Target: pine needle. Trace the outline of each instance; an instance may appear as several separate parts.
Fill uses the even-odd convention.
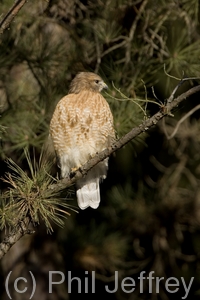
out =
[[[29,215],[34,223],[40,223],[40,220],[44,221],[48,231],[53,232],[52,222],[62,227],[64,224],[63,218],[64,219],[70,216],[69,209],[75,211],[75,209],[67,203],[66,198],[62,198],[61,195],[62,191],[53,191],[47,188],[49,185],[55,183],[56,179],[49,175],[51,164],[44,164],[39,167],[35,159],[31,160],[28,150],[24,151],[29,168],[29,174],[19,166],[11,159],[7,159],[7,163],[10,170],[2,180],[11,187],[6,192],[2,194],[2,202],[1,200],[2,207],[0,210],[0,228],[5,228],[6,224],[14,226],[28,215]],[[67,195],[68,200],[69,194],[68,190]]]

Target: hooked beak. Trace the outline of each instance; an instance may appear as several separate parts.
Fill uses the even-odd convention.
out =
[[[101,90],[106,89],[108,89],[108,87],[102,80],[101,85]]]

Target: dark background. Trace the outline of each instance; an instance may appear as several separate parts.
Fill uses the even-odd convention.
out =
[[[187,286],[194,276],[188,299],[199,299],[200,246],[200,153],[199,114],[198,110],[182,123],[173,138],[167,139],[166,133],[172,134],[178,122],[186,113],[199,104],[199,93],[182,102],[173,112],[174,117],[168,116],[156,126],[127,145],[110,158],[108,177],[101,185],[101,204],[97,210],[88,209],[77,213],[68,209],[71,216],[67,218],[62,229],[52,222],[53,233],[49,234],[41,216],[40,224],[34,228],[35,234],[25,236],[15,244],[3,259],[1,265],[1,299],[7,299],[4,284],[8,272],[12,270],[9,284],[10,292],[14,299],[29,299],[31,291],[31,284],[29,271],[33,272],[37,283],[36,293],[32,299],[82,299],[84,291],[84,280],[88,276],[89,284],[87,299],[101,299],[109,295],[109,299],[181,299],[185,294],[180,277],[184,278]],[[194,78],[181,85],[176,94],[180,94],[191,87],[199,84],[200,66],[199,1],[195,0],[116,0],[81,1],[77,0],[27,1],[0,39],[0,137],[1,147],[0,174],[2,178],[9,169],[5,160],[8,156],[25,172],[30,173],[23,148],[28,148],[30,158],[38,160],[44,143],[48,135],[49,123],[57,101],[68,92],[69,83],[78,71],[88,71],[97,72],[109,86],[108,94],[103,94],[109,103],[113,113],[118,138],[144,120],[145,115],[133,99],[156,101],[147,105],[147,116],[153,115],[170,95],[182,78]],[[142,271],[146,271],[146,276],[154,270],[154,277],[164,278],[175,277],[179,280],[180,288],[176,293],[167,293],[164,283],[166,281],[161,281],[159,293],[156,292],[154,279],[151,294],[147,279],[144,285],[144,292],[140,293],[138,277]],[[124,277],[132,277],[137,284],[134,293],[125,293],[119,288],[116,293],[108,294],[105,290],[105,284],[114,289],[114,271],[118,271],[120,285]],[[48,293],[48,271],[62,271],[66,277],[65,284],[55,285],[52,294]],[[14,291],[13,286],[14,280],[21,275],[28,279],[27,292],[20,294]],[[68,271],[75,277],[81,278],[83,286],[82,293],[78,295],[76,282],[72,282],[72,293],[68,293],[67,278]],[[13,1],[0,1],[0,17],[3,17],[12,5]],[[70,195],[64,201],[77,208],[73,187]],[[10,187],[1,180],[2,207],[4,207],[4,195]],[[95,294],[91,293],[91,271],[95,271]],[[4,230],[2,209],[0,214],[1,218],[2,237],[9,232],[9,226]],[[51,175],[55,176],[58,171],[54,165]],[[145,108],[144,102],[138,102],[141,106]],[[59,274],[55,281],[61,279]],[[19,284],[20,290],[25,286]],[[120,92],[130,99],[123,97]],[[120,101],[113,98],[124,99]]]

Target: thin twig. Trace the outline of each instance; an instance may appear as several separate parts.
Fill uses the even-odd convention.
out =
[[[117,49],[124,46],[124,44],[125,46],[127,42],[128,41],[124,40],[118,44],[116,44],[112,46],[106,50],[101,54],[101,58],[105,57],[104,56]]]
[[[96,48],[96,57],[97,55],[96,61],[97,59],[95,69],[95,73],[98,73],[99,67],[101,63],[101,54],[99,42],[97,34],[95,28],[94,31],[95,44]]]
[[[2,34],[6,28],[8,28],[10,24],[17,14],[27,1],[28,0],[17,0],[13,5],[8,12],[0,22],[0,34]]]
[[[200,104],[198,105],[192,109],[186,114],[178,121],[174,130],[171,135],[168,135],[168,134],[165,129],[165,133],[168,140],[173,138],[177,132],[181,124],[196,111],[200,109]]]
[[[126,56],[125,54],[126,58],[125,62],[127,65],[130,61],[131,57],[131,49],[132,41],[134,38],[135,31],[137,27],[137,24],[148,2],[148,0],[144,0],[141,5],[132,25],[130,29],[129,35],[127,43],[126,52]]]

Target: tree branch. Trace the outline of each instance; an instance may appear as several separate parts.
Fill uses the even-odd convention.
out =
[[[15,226],[11,232],[6,236],[0,244],[0,259],[4,256],[17,241],[26,234],[30,234],[34,232],[30,230],[28,230],[28,227],[30,223],[30,217],[26,217],[24,220],[19,222],[17,226]]]
[[[122,147],[141,134],[157,124],[159,120],[168,115],[170,115],[172,110],[176,107],[184,100],[190,96],[200,91],[200,85],[192,88],[179,96],[173,100],[172,99],[174,96],[174,90],[168,99],[165,106],[163,106],[162,110],[158,111],[158,112],[148,119],[144,121],[138,126],[134,128],[129,132],[117,141],[113,143],[110,147],[97,154],[92,158],[88,161],[81,167],[74,172],[70,173],[70,176],[61,180],[57,181],[57,183],[48,187],[51,189],[56,190],[64,189],[72,185],[79,179],[86,175],[90,169],[91,169],[97,164],[101,161],[108,157],[113,153]]]
[[[49,186],[50,189],[57,190],[64,189],[75,183],[79,179],[85,175],[91,169],[97,164],[128,143],[136,137],[149,129],[157,124],[159,120],[166,116],[171,114],[171,110],[178,106],[181,102],[190,96],[200,91],[200,85],[192,88],[186,92],[182,94],[173,100],[172,99],[172,95],[168,98],[166,106],[161,110],[148,119],[143,122],[138,126],[134,128],[128,133],[114,143],[107,149],[97,154],[80,168],[76,171],[70,174],[70,177],[64,179],[57,182],[56,184]],[[0,244],[0,259],[4,256],[15,243],[26,234],[34,233],[30,230],[28,228],[31,221],[31,217],[27,217],[22,221],[20,221],[16,227],[12,230],[10,234],[6,236]],[[174,91],[172,92],[173,96],[174,96]]]
[[[2,34],[7,27],[8,29],[8,27],[14,18],[23,6],[27,1],[28,0],[18,0],[16,1],[15,1],[14,5],[13,5],[5,16],[0,23],[0,34]]]
[[[192,109],[186,114],[178,121],[174,130],[171,135],[168,135],[168,134],[165,127],[164,126],[164,131],[166,136],[168,140],[173,138],[176,134],[181,124],[195,112],[200,109],[200,104],[198,105]]]
[[[125,58],[126,56],[125,64],[128,64],[130,62],[131,58],[131,47],[132,41],[134,37],[135,32],[137,27],[138,21],[140,20],[142,13],[143,13],[146,6],[148,2],[148,0],[144,0],[141,5],[132,25],[130,30],[128,39],[127,44]]]

